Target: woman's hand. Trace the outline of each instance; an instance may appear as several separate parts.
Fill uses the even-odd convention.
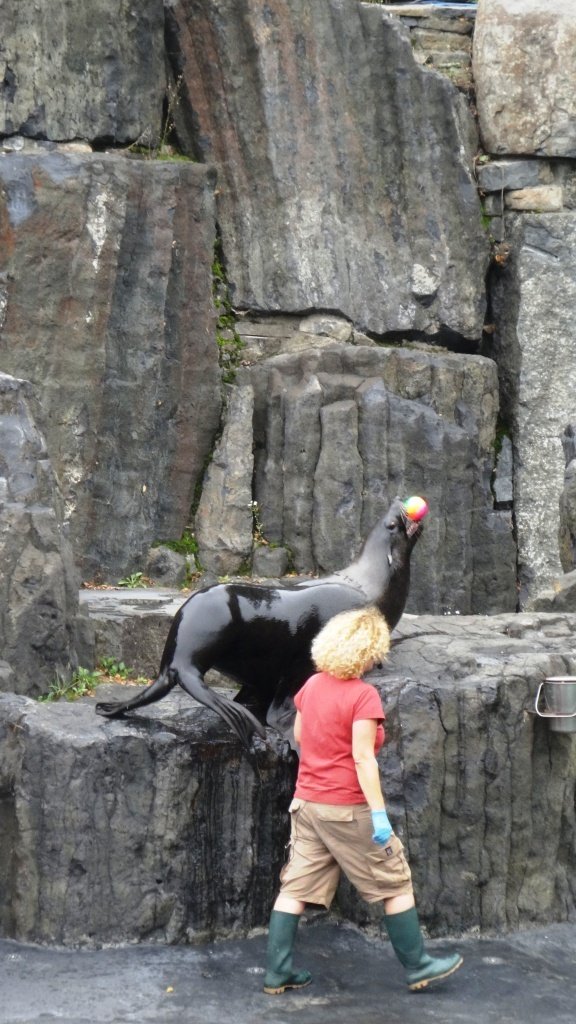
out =
[[[380,845],[386,845],[389,841],[393,834],[393,830],[388,817],[386,810],[373,810],[371,813],[374,832],[372,838],[374,842]]]

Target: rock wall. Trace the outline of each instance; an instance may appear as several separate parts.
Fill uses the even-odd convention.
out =
[[[560,498],[563,494],[565,471],[564,436],[574,417],[574,369],[576,365],[576,332],[574,328],[570,296],[576,297],[576,214],[571,211],[553,213],[526,212],[522,214],[506,213],[506,224],[511,253],[505,267],[500,269],[493,282],[493,306],[497,325],[490,347],[499,365],[504,407],[508,410],[514,450],[514,478],[515,518],[518,535],[518,565],[522,602],[535,597],[542,585],[563,573],[560,552]],[[560,304],[555,300],[559,293],[564,297]]]
[[[61,945],[87,946],[138,941],[190,942],[263,924],[269,912],[281,862],[294,771],[271,750],[260,753],[256,772],[247,764],[232,736],[185,698],[170,698],[144,723],[102,726],[94,712],[94,701],[46,705],[8,694],[0,695],[0,826],[2,866],[0,885],[0,932],[21,940]]]
[[[439,341],[462,355],[480,350],[486,295],[484,278],[492,236],[495,273],[483,353],[499,365],[502,423],[512,437],[514,507],[502,509],[492,498],[488,478],[498,472],[486,443],[481,487],[447,500],[480,516],[469,543],[488,576],[515,573],[503,512],[511,513],[519,548],[520,600],[526,604],[566,566],[557,543],[562,478],[560,437],[570,421],[567,401],[556,402],[573,365],[572,343],[564,344],[561,364],[545,366],[551,403],[522,383],[541,376],[542,331],[572,337],[566,304],[557,305],[557,327],[543,314],[553,295],[532,310],[527,283],[514,278],[522,259],[508,260],[527,232],[526,212],[564,212],[563,236],[569,237],[576,185],[567,139],[572,116],[560,88],[547,91],[547,148],[516,142],[507,125],[520,123],[521,81],[530,89],[526,62],[514,66],[515,89],[509,88],[509,37],[521,29],[514,2],[480,2],[474,42],[474,78],[484,154],[481,158],[469,105],[472,84],[453,71],[466,57],[473,20],[470,15],[335,1],[309,9],[298,0],[279,0],[274,6],[188,1],[166,7],[167,44],[158,3],[149,2],[135,21],[131,7],[117,9],[113,41],[101,4],[91,12],[95,27],[81,61],[82,14],[71,7],[52,64],[23,63],[22,32],[47,39],[54,27],[44,5],[8,7],[3,94],[2,237],[0,352],[3,370],[38,384],[47,443],[62,485],[75,555],[83,575],[114,579],[143,567],[151,541],[177,536],[190,520],[191,503],[218,428],[221,407],[211,290],[212,249],[218,227],[233,311],[262,317],[316,309],[325,317],[338,311],[336,338],[347,328],[358,353],[364,345]],[[242,480],[238,522],[231,534],[221,504],[231,499],[225,485],[215,506],[213,472],[196,521],[208,568],[235,570],[250,556],[252,523],[245,495],[263,505],[257,478]],[[426,465],[417,466],[401,444],[367,472],[404,490],[435,490]],[[541,53],[570,47],[570,8],[558,20],[533,1],[532,65],[542,68]],[[218,185],[207,167],[125,157],[146,137],[150,157],[159,138],[174,138],[173,121],[183,150],[214,165]],[[341,540],[316,542],[311,532],[296,544],[296,565],[317,569],[336,562]],[[509,609],[513,587],[509,579],[494,588],[469,584],[477,603],[452,601],[456,611]],[[447,521],[446,559],[435,574],[449,575],[458,543],[455,519]],[[547,159],[491,161],[501,149],[545,152]],[[428,586],[412,607],[425,612],[445,608]],[[572,260],[569,241],[560,241],[563,280],[569,294]],[[530,364],[518,317],[530,322],[534,370]],[[491,96],[506,95],[506,121],[492,116]],[[108,71],[95,90],[92,67],[104,54]],[[469,408],[468,425],[483,414],[470,403],[464,386],[457,403]],[[62,139],[83,140],[84,153],[67,154]],[[146,86],[136,85],[143,75],[143,33],[149,41]],[[157,111],[159,94],[172,109],[165,127]],[[113,153],[91,153],[105,140],[124,146]],[[167,86],[158,53],[168,56],[173,85]],[[235,46],[247,55],[241,75],[232,56]],[[303,349],[319,342],[305,330],[297,332]],[[349,502],[362,502],[362,469]],[[258,434],[256,466],[277,456],[262,454]],[[322,489],[329,519],[337,502]],[[501,140],[489,135],[492,120],[500,120]],[[553,478],[542,483],[542,465],[553,465]],[[502,282],[496,276],[504,261],[511,263]],[[149,472],[148,450],[161,453]],[[491,233],[482,229],[480,198]],[[404,422],[393,414],[398,436]],[[453,67],[441,54],[456,54]],[[352,530],[343,522],[344,544]],[[462,359],[462,382],[470,370]]]
[[[576,157],[576,100],[574,92],[574,53],[576,45],[576,5],[573,0],[565,0],[562,4],[552,5],[545,0],[480,0],[474,37],[475,53],[474,72],[480,127],[486,151],[493,154],[522,154],[555,157]]]

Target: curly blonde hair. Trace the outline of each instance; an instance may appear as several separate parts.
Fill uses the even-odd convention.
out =
[[[347,679],[359,677],[385,657],[390,647],[390,633],[385,619],[374,605],[343,612],[331,618],[315,638],[311,647],[312,659],[318,671],[326,672],[338,678]]]

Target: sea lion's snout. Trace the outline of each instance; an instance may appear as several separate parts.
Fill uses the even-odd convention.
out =
[[[393,504],[393,509],[395,514],[396,522],[402,529],[407,538],[414,544],[421,534],[423,529],[423,521],[429,510],[427,502],[418,496],[414,496],[405,500],[396,497]]]

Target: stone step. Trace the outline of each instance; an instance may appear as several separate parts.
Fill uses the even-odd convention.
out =
[[[167,635],[173,618],[190,593],[178,589],[154,587],[125,589],[116,588],[96,589],[81,589],[80,594],[80,606],[88,619],[88,639],[82,652],[81,659],[87,668],[93,667],[102,658],[113,658],[118,662],[122,662],[137,674],[153,679],[157,674]]]

